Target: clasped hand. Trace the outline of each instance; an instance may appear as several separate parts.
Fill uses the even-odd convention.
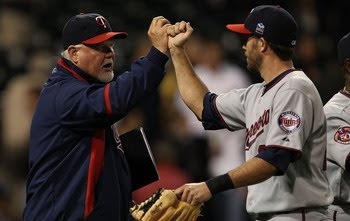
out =
[[[193,31],[193,29],[190,24],[189,22],[181,21],[182,22],[178,22],[173,25],[167,27],[167,33],[169,37],[168,44],[168,48],[170,49],[178,47],[182,48],[185,44],[191,35]]]
[[[191,35],[193,31],[193,29],[189,23],[184,21],[177,22],[172,26],[167,19],[162,16],[156,16],[152,21],[148,31],[148,35],[151,42],[153,46],[162,52],[166,53],[168,49],[178,48],[182,48]]]

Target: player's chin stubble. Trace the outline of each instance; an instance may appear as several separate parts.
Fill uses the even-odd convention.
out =
[[[260,71],[260,69],[262,61],[262,57],[256,54],[254,54],[248,59],[247,60],[247,69],[252,72],[259,73]]]

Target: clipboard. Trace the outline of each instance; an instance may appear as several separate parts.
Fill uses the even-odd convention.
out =
[[[131,175],[132,187],[132,192],[147,185],[154,182],[159,180],[159,175],[155,161],[144,131],[142,127],[131,130],[119,136],[125,156],[127,160],[129,167]]]

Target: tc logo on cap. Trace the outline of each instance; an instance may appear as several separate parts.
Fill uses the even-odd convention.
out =
[[[95,18],[98,25],[103,26],[105,28],[107,28],[107,21],[103,16],[99,16]]]
[[[258,34],[263,35],[265,27],[263,23],[258,23],[256,27],[255,32]]]

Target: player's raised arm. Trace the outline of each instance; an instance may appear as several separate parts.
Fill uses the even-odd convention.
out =
[[[182,21],[183,22],[178,22],[174,25],[168,28],[169,40],[168,44],[175,70],[177,82],[180,94],[182,98],[186,104],[196,115],[200,119],[202,118],[203,102],[204,97],[208,90],[206,86],[198,77],[194,71],[191,63],[187,55],[184,47],[186,42],[189,38],[193,30],[190,24],[186,22]]]

